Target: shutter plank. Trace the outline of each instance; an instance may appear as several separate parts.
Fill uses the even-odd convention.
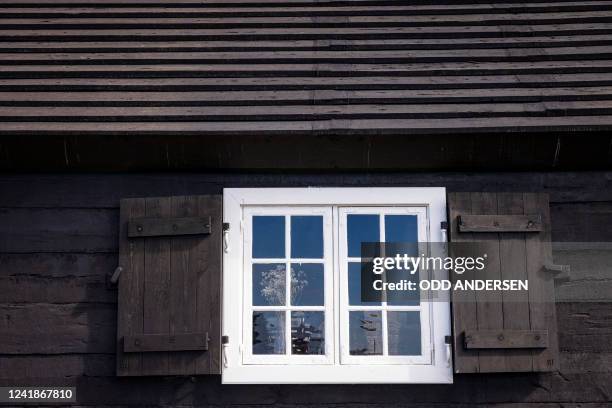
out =
[[[169,240],[152,238],[145,241],[145,272],[144,303],[143,307],[144,319],[143,334],[168,334],[170,317],[169,313],[171,257]],[[168,374],[168,353],[162,352],[152,354],[143,359],[143,373],[154,375]],[[145,201],[147,217],[171,217],[171,203],[169,198],[147,198]]]
[[[523,280],[527,278],[525,233],[506,233],[500,241],[500,255],[501,279],[514,279]],[[530,329],[529,302],[528,293],[523,291],[509,291],[502,292],[503,304],[503,330],[526,330]],[[532,350],[509,350],[505,352],[506,368],[510,371],[532,371]],[[523,195],[519,193],[499,193],[497,197],[498,203],[498,213],[503,214],[524,214],[524,208]]]
[[[194,272],[193,281],[197,287],[198,295],[196,309],[198,331],[208,332],[211,339],[208,352],[198,357],[195,362],[197,373],[220,373],[221,333],[221,260],[222,205],[221,196],[198,196],[197,201],[197,208],[200,214],[210,213],[212,221],[211,229],[214,237],[218,239],[211,239],[205,246],[202,242],[196,252],[198,256],[190,263]],[[213,258],[218,262],[208,262]]]
[[[529,301],[531,330],[541,330],[548,329],[549,335],[549,347],[540,351],[534,351],[533,358],[533,371],[551,371],[559,368],[557,329],[553,275],[544,271],[543,266],[552,255],[550,240],[551,235],[550,226],[550,217],[548,197],[544,194],[529,194],[524,194],[525,212],[533,212],[538,211],[542,212],[544,230],[537,236],[527,235],[526,240],[526,248],[527,272],[529,279]]]
[[[142,356],[138,354],[123,354],[123,336],[142,333],[143,327],[143,312],[144,268],[144,241],[129,241],[127,237],[127,228],[128,220],[133,217],[143,217],[145,213],[145,204],[143,199],[120,200],[120,233],[119,237],[120,251],[120,264],[125,269],[119,277],[118,292],[117,371],[118,376],[141,374],[142,364]]]
[[[478,352],[474,350],[466,350],[463,346],[463,333],[468,330],[476,330],[478,327],[476,317],[476,305],[474,291],[453,291],[453,298],[452,307],[454,319],[453,320],[455,371],[459,373],[471,373],[478,372],[479,368],[478,359]],[[452,242],[467,242],[473,239],[471,233],[458,234],[458,224],[457,219],[460,214],[467,214],[471,213],[471,200],[470,193],[450,193],[448,198],[449,202],[450,237]],[[468,280],[473,279],[474,271],[467,271],[462,275],[451,273],[451,279],[455,282],[458,280]],[[453,256],[460,256],[461,254],[454,253]]]
[[[475,291],[476,304],[478,330],[499,329],[503,321],[502,299],[501,292],[497,291]],[[486,266],[486,277],[481,273],[476,273],[476,279],[501,279],[499,237],[497,233],[486,232],[475,234],[474,238],[482,244],[482,251],[487,255]],[[471,193],[472,214],[495,215],[498,210],[496,193]],[[495,350],[479,350],[479,372],[496,372],[505,370],[505,359],[502,353]]]
[[[169,313],[170,317],[169,326],[169,332],[173,335],[179,335],[191,332],[196,332],[195,327],[190,326],[193,313],[189,313],[190,306],[195,303],[194,299],[196,295],[196,291],[189,291],[187,285],[190,253],[188,249],[191,243],[188,236],[175,239],[171,239],[171,264],[170,287],[171,298],[169,304]],[[187,370],[192,371],[194,366],[192,353],[177,353],[169,355],[169,369],[170,373],[181,373]],[[194,213],[187,208],[186,196],[178,196],[176,197],[171,197],[172,217],[188,217]]]

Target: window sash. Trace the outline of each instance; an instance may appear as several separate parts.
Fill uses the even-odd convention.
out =
[[[286,206],[243,206],[244,227],[242,237],[244,250],[242,275],[243,281],[243,312],[242,316],[243,344],[243,364],[334,364],[334,334],[333,295],[333,264],[332,217],[331,208],[327,206],[310,206],[306,207]],[[322,311],[324,316],[325,355],[291,355],[291,311]],[[291,294],[290,290],[291,270],[291,263],[316,263],[324,265],[324,306],[291,306]],[[323,217],[323,259],[313,259],[291,258],[291,223],[289,218],[294,215],[314,215]],[[252,273],[252,264],[277,263],[285,265],[285,306],[253,306],[252,294],[253,290]],[[280,215],[285,217],[285,256],[281,258],[253,258],[252,251],[253,216]],[[283,311],[285,318],[284,324],[285,354],[254,354],[252,345],[253,337],[252,311]]]
[[[340,284],[339,291],[340,295],[339,320],[341,351],[341,364],[361,364],[365,365],[380,364],[431,364],[432,358],[431,330],[432,320],[430,297],[428,293],[421,291],[421,300],[419,306],[388,305],[383,301],[380,306],[369,306],[349,305],[348,275],[348,262],[361,262],[361,258],[348,257],[348,241],[347,218],[348,214],[375,214],[379,216],[379,238],[381,242],[386,242],[384,215],[417,215],[417,228],[418,242],[429,242],[427,206],[399,206],[351,207],[345,206],[337,208],[338,216],[338,223],[337,228],[339,237],[338,244],[337,268],[340,272]],[[417,356],[388,355],[388,340],[387,311],[420,311],[421,343],[421,354]],[[381,311],[383,351],[381,355],[369,355],[365,356],[351,355],[349,344],[350,339],[349,316],[349,311]],[[429,271],[418,270],[420,279],[425,279],[429,277]]]

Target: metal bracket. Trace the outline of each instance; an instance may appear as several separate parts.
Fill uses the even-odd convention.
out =
[[[571,270],[570,265],[561,265],[549,263],[544,263],[543,270],[550,273],[554,275],[554,280],[567,281],[571,280],[570,273]]]
[[[222,227],[223,233],[223,249],[224,253],[229,253],[229,237],[230,223],[223,223]]]

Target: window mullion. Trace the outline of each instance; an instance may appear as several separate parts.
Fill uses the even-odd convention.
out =
[[[292,350],[291,339],[291,265],[291,252],[290,254],[291,246],[291,215],[285,215],[285,232],[286,236],[285,241],[285,256],[287,260],[286,265],[286,274],[285,278],[286,280],[285,289],[286,293],[285,296],[287,309],[285,312],[285,325],[286,331],[285,335],[286,341],[286,355],[289,359]]]
[[[385,298],[382,303],[381,319],[382,329],[382,341],[383,351],[382,355],[387,357],[388,353],[388,340],[387,317],[387,303]],[[380,242],[386,242],[385,235],[385,219],[384,212],[381,212],[380,217],[379,226],[380,230],[379,237]],[[386,249],[385,245],[383,243],[382,247],[385,251],[381,256],[386,256]],[[386,276],[387,275],[383,274],[384,281],[386,281]]]

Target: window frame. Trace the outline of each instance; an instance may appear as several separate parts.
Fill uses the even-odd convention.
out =
[[[434,187],[417,188],[413,187],[364,188],[360,187],[310,187],[302,188],[224,188],[223,209],[224,222],[230,225],[225,238],[228,250],[223,252],[223,283],[222,322],[223,334],[229,341],[223,345],[222,383],[262,384],[387,383],[453,383],[452,362],[444,339],[451,334],[450,305],[448,299],[430,302],[432,322],[430,330],[432,348],[431,353],[431,364],[348,364],[340,361],[345,346],[334,340],[341,338],[340,325],[334,325],[334,337],[333,364],[249,364],[245,364],[243,359],[247,346],[242,325],[244,314],[244,291],[243,274],[245,258],[243,234],[245,227],[243,216],[244,206],[308,207],[312,206],[367,207],[425,207],[427,211],[427,232],[430,242],[442,241],[444,237],[439,227],[441,222],[446,220],[446,192],[444,188]],[[329,318],[335,319],[341,310],[340,295],[333,295],[333,316],[326,316],[326,333]],[[339,288],[340,271],[338,265],[333,265],[334,288]],[[437,279],[448,279],[448,273],[436,269],[431,277]],[[337,225],[333,230],[333,244],[340,242]],[[326,338],[326,351],[330,341]],[[338,263],[339,258],[332,261]]]

